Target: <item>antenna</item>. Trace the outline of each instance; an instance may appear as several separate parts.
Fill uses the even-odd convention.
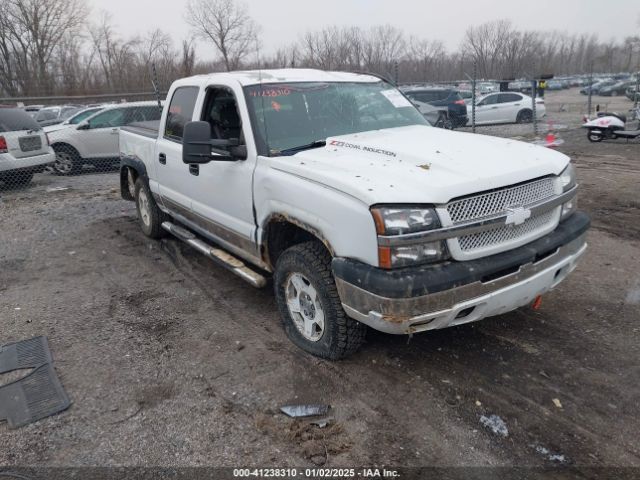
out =
[[[270,157],[271,151],[268,136],[268,130],[267,123],[265,115],[265,108],[263,90],[262,64],[261,60],[260,49],[257,38],[256,39],[256,50],[258,65],[259,87],[259,92],[261,104],[262,116],[263,126],[264,124],[265,140],[268,154]]]
[[[159,85],[155,63],[152,63],[151,66],[151,80],[157,100],[158,106],[161,112],[162,110],[161,97],[158,85]]]

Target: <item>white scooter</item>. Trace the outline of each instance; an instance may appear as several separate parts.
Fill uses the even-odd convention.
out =
[[[635,130],[625,130],[625,126],[627,119],[624,114],[599,112],[597,118],[591,120],[585,119],[586,123],[582,127],[587,129],[587,136],[590,142],[600,142],[605,139],[614,139],[621,138],[632,139],[640,136],[640,103],[635,111],[631,111],[638,120],[638,124]]]

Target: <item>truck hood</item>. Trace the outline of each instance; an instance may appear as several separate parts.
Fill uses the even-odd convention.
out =
[[[368,205],[380,203],[426,203],[443,204],[457,197],[514,184],[552,174],[557,175],[570,163],[567,156],[551,149],[517,141],[477,134],[457,132],[426,126],[408,126],[328,138],[326,147],[299,152],[294,156],[272,157],[272,168],[321,184],[359,199]]]

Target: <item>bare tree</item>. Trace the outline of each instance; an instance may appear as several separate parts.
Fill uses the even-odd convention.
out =
[[[227,71],[237,69],[244,58],[252,52],[256,44],[258,28],[249,15],[247,6],[241,3],[237,3],[233,0],[190,0],[187,6],[186,20],[193,28],[196,35],[211,42],[215,45],[223,59]]]
[[[86,19],[87,9],[83,0],[2,0],[2,24],[3,45],[10,44],[15,64],[19,69],[24,70],[23,75],[28,74],[35,82],[29,83],[24,81],[22,86],[28,90],[36,88],[42,93],[52,93],[55,85],[55,78],[50,67],[56,49],[67,35],[78,32]]]

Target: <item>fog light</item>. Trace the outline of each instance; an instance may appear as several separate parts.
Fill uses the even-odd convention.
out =
[[[562,206],[561,220],[563,220],[568,217],[572,214],[577,210],[577,197],[574,197],[574,198],[566,203]]]

